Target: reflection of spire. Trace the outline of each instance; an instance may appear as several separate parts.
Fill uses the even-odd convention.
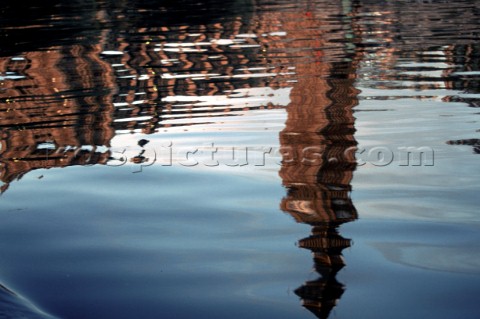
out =
[[[314,256],[314,262],[315,270],[322,276],[315,280],[306,282],[305,284],[295,290],[295,293],[302,299],[304,307],[311,311],[319,318],[327,318],[332,309],[340,298],[345,290],[344,286],[336,280],[336,274],[343,268],[345,264],[341,254],[342,249],[350,246],[350,240],[346,239],[339,235],[336,226],[329,225],[327,223],[321,226],[316,226],[312,228],[312,235],[299,241],[299,246],[311,250]]]
[[[283,163],[279,174],[288,193],[282,200],[280,207],[298,222],[312,225],[312,232],[310,236],[299,241],[299,247],[310,250],[313,254],[315,271],[321,276],[317,279],[307,282],[294,291],[302,300],[303,306],[320,318],[327,318],[332,309],[343,294],[345,287],[336,280],[336,275],[345,264],[342,257],[342,250],[350,245],[350,240],[342,237],[336,229],[343,223],[354,220],[358,217],[350,198],[350,184],[355,166],[355,149],[353,108],[357,103],[357,91],[353,86],[357,58],[340,45],[334,49],[330,47],[339,44],[348,31],[339,31],[338,25],[327,25],[328,15],[341,13],[342,6],[322,10],[323,16],[315,16],[316,12],[307,12],[303,26],[288,26],[287,33],[295,39],[303,39],[295,43],[300,47],[290,48],[298,54],[293,62],[298,80],[291,91],[291,102],[287,108],[288,116],[285,129],[280,133],[280,142],[283,153]],[[285,17],[285,21],[299,21],[293,17]],[[353,62],[343,62],[348,59]]]
[[[356,144],[353,135],[353,117],[351,108],[356,104],[355,92],[352,88],[352,80],[334,81],[325,81],[326,85],[317,87],[327,93],[328,99],[324,104],[301,104],[306,109],[323,109],[325,117],[323,128],[317,131],[310,132],[308,127],[291,131],[291,127],[287,126],[280,136],[282,147],[289,147],[297,149],[296,153],[300,154],[307,148],[321,146],[321,159],[314,165],[306,165],[299,162],[297,165],[283,164],[280,174],[288,191],[287,195],[282,201],[281,207],[298,221],[312,225],[312,235],[299,241],[299,246],[311,250],[314,256],[314,268],[321,276],[316,280],[307,282],[295,291],[302,300],[304,306],[320,318],[327,318],[329,313],[343,293],[345,287],[336,280],[336,273],[345,265],[341,253],[343,249],[350,246],[350,240],[342,237],[338,232],[337,227],[345,222],[357,219],[357,214],[349,195],[351,189],[350,184],[352,173],[355,168],[355,159],[351,150]],[[347,91],[345,95],[336,95],[335,91]],[[289,113],[289,118],[296,115]]]

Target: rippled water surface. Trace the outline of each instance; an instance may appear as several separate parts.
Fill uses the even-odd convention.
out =
[[[324,1],[202,0],[198,1],[104,0],[73,1],[47,0],[27,8],[21,1],[3,1],[0,13],[0,315],[4,318],[341,318],[479,318],[480,266],[479,162],[480,158],[480,5],[477,0],[449,1]]]

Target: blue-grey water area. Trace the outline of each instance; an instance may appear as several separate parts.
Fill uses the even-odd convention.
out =
[[[201,318],[480,318],[480,3],[475,0],[412,1],[350,0],[337,1],[197,0],[160,1],[141,0],[49,0],[27,5],[24,1],[2,1],[0,11],[0,318],[114,319]]]

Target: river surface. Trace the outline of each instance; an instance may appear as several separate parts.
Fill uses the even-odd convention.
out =
[[[0,318],[110,319],[205,318],[480,318],[480,23],[480,3],[474,0],[444,1],[307,0],[289,1],[243,0],[156,1],[144,0],[47,0],[27,8],[22,1],[2,1],[0,19]]]

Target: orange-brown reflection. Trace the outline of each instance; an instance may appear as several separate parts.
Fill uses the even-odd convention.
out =
[[[206,18],[196,20],[190,26],[154,17],[144,21],[137,20],[143,10],[136,11],[123,3],[114,9],[98,8],[84,8],[101,23],[113,25],[111,29],[90,31],[98,40],[96,44],[73,44],[53,38],[52,43],[47,49],[34,48],[30,51],[0,58],[0,167],[1,193],[6,190],[11,182],[36,169],[82,165],[105,164],[110,160],[110,141],[119,131],[152,134],[163,128],[217,122],[221,117],[239,115],[241,111],[283,107],[265,103],[236,103],[226,99],[234,90],[274,86],[268,82],[277,75],[275,71],[265,67],[266,62],[260,56],[262,51],[256,39],[238,36],[252,33],[256,26],[245,13],[242,17],[224,17],[221,23]],[[225,103],[213,106],[199,98],[221,95]],[[245,46],[237,48],[226,45],[225,41],[231,41]],[[267,75],[259,77],[255,74],[260,66]],[[28,33],[28,40],[34,35]],[[11,27],[8,32],[17,30]],[[38,32],[32,27],[32,33]]]
[[[297,222],[312,225],[312,232],[310,236],[299,241],[299,246],[311,250],[314,257],[314,268],[321,276],[316,280],[307,282],[295,291],[301,298],[304,306],[321,318],[326,318],[344,291],[343,285],[336,280],[336,274],[344,265],[341,251],[350,245],[350,240],[342,237],[337,230],[341,224],[357,219],[357,214],[349,196],[351,189],[350,183],[355,166],[354,150],[356,143],[354,136],[352,108],[357,102],[351,79],[326,80],[320,79],[309,79],[309,81],[299,82],[294,91],[298,99],[294,98],[288,109],[288,118],[286,127],[280,134],[281,146],[293,150],[295,161],[283,164],[280,174],[287,192],[281,203],[281,209],[293,216]],[[314,163],[304,156],[308,148],[318,150]],[[308,94],[314,87],[317,93],[316,97],[310,100],[300,99],[299,95]],[[308,121],[313,118],[318,120]]]
[[[447,46],[443,51],[445,53],[446,61],[451,67],[443,72],[445,87],[454,91],[465,93],[473,95],[467,98],[459,96],[445,96],[442,100],[446,102],[460,102],[468,104],[468,106],[476,108],[480,107],[480,99],[473,97],[471,97],[480,92],[480,81],[477,74],[480,72],[480,44],[477,43],[473,44],[459,44]],[[460,141],[454,144],[465,144],[472,145],[471,141],[467,143]],[[473,144],[477,145],[474,152],[479,153],[478,146],[478,141]],[[460,72],[461,76],[456,72]]]
[[[109,65],[99,58],[99,46],[86,46],[74,45],[67,49],[35,52],[28,52],[20,56],[0,58],[1,73],[6,75],[3,80],[0,92],[0,113],[2,114],[0,130],[2,145],[0,152],[0,180],[4,183],[0,191],[4,192],[12,181],[20,178],[29,171],[40,168],[63,167],[73,165],[86,165],[106,162],[109,157],[109,150],[97,150],[98,146],[108,147],[115,132],[110,124],[112,120],[112,104],[110,103],[114,82]]]
[[[288,65],[271,65],[267,57],[267,44],[279,37],[262,33],[259,17],[252,18],[250,1],[238,4],[234,1],[225,7],[195,17],[186,7],[169,5],[175,14],[167,13],[153,1],[142,2],[102,4],[97,7],[81,6],[81,13],[94,20],[74,19],[79,24],[71,23],[75,10],[60,11],[56,19],[73,29],[90,30],[88,40],[67,41],[55,32],[55,24],[51,25],[52,37],[35,47],[36,42],[30,41],[38,31],[34,22],[22,21],[21,26],[9,26],[5,32],[18,38],[17,42],[29,42],[28,51],[0,59],[0,127],[2,131],[2,144],[0,156],[2,191],[6,190],[10,182],[37,168],[65,167],[71,165],[104,164],[108,162],[111,137],[120,132],[152,134],[169,127],[216,123],[223,117],[239,115],[248,110],[277,108],[286,106],[268,102],[268,97],[260,96],[252,103],[244,102],[255,93],[247,89],[262,88],[274,89],[287,86],[286,81],[289,77]],[[221,101],[214,105],[210,104],[211,96],[219,96]],[[90,25],[110,27],[102,29],[87,29]],[[30,33],[16,31],[31,28]]]
[[[294,292],[300,297],[304,306],[320,318],[327,318],[331,310],[343,294],[344,286],[336,280],[336,274],[345,265],[342,256],[342,250],[350,245],[350,240],[342,237],[337,229],[343,223],[355,220],[358,215],[349,196],[351,189],[350,183],[356,166],[355,155],[354,120],[352,108],[358,103],[356,96],[359,92],[353,87],[357,60],[355,52],[349,52],[339,44],[335,49],[332,37],[347,37],[348,28],[343,35],[333,31],[333,26],[321,25],[328,15],[341,14],[342,6],[327,10],[303,12],[308,17],[299,26],[290,26],[289,34],[298,39],[311,39],[294,42],[293,48],[302,58],[294,62],[298,79],[291,92],[291,102],[287,108],[288,116],[285,129],[280,133],[280,143],[284,153],[280,175],[287,192],[281,203],[282,210],[290,214],[297,222],[312,225],[312,231],[310,236],[299,241],[299,246],[312,251],[314,258],[314,267],[320,278],[306,282]],[[308,34],[313,30],[319,34]],[[292,20],[291,16],[285,19]]]
[[[349,197],[352,173],[355,168],[352,107],[358,102],[353,84],[357,58],[355,51],[348,51],[344,40],[353,36],[348,17],[350,8],[337,4],[326,4],[316,7],[305,0],[293,9],[288,5],[258,5],[259,13],[252,17],[237,17],[220,22],[164,25],[150,21],[151,25],[134,26],[126,24],[132,11],[120,6],[120,11],[99,10],[95,15],[99,22],[117,27],[98,33],[98,44],[68,44],[0,59],[0,71],[5,75],[0,93],[2,147],[0,155],[2,191],[14,180],[34,169],[108,163],[111,153],[109,148],[112,137],[119,131],[154,133],[166,127],[219,121],[219,117],[235,115],[239,107],[231,99],[213,107],[200,103],[203,97],[228,95],[243,89],[292,87],[286,127],[280,134],[280,145],[291,153],[293,161],[283,165],[279,173],[288,192],[280,206],[298,221],[312,226],[312,235],[300,241],[299,246],[313,251],[315,268],[321,276],[318,280],[308,282],[296,290],[306,306],[320,317],[326,317],[345,288],[334,278],[343,265],[341,250],[350,245],[350,241],[341,237],[337,230],[338,225],[358,217]],[[283,105],[263,103],[239,105],[241,111],[281,107]],[[142,163],[142,152],[131,162]],[[340,16],[346,20],[331,23]]]

